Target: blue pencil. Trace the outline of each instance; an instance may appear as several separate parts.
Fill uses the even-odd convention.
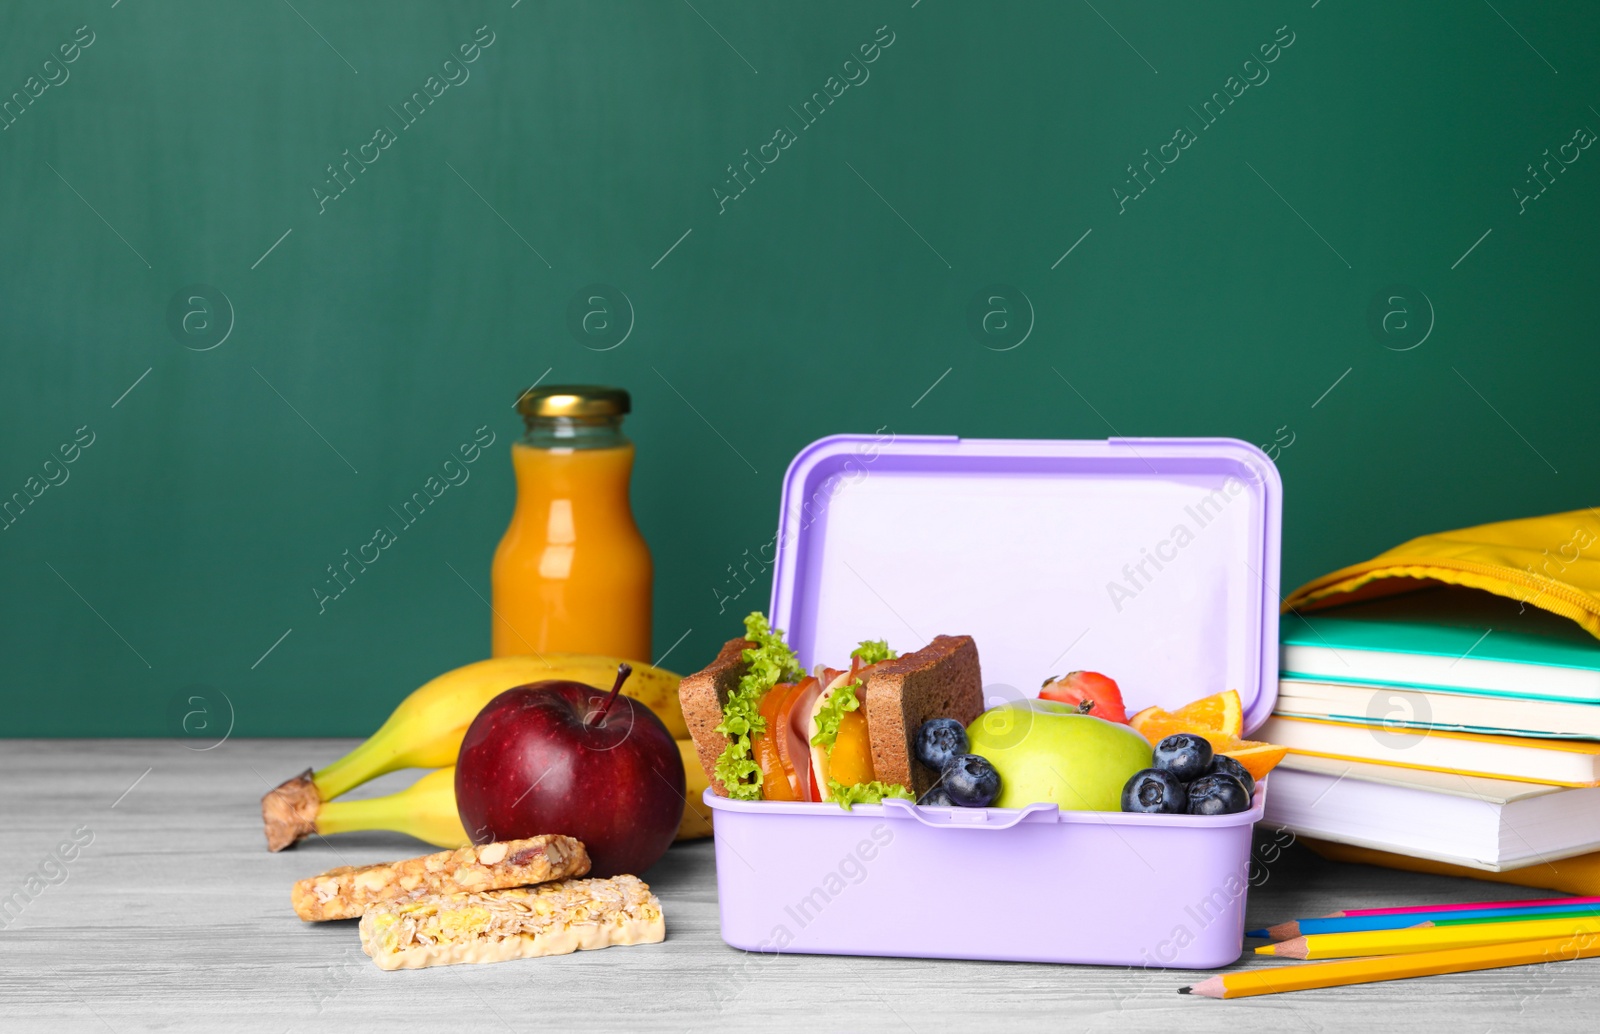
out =
[[[1306,918],[1248,932],[1246,936],[1267,938],[1276,941],[1312,934],[1401,929],[1417,926],[1425,922],[1456,919],[1488,920],[1519,915],[1569,915],[1600,914],[1600,907],[1591,901],[1568,905],[1538,904],[1529,906],[1488,909],[1446,909],[1421,913]]]

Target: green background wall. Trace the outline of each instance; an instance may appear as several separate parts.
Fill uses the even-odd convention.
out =
[[[1276,447],[1285,484],[1284,588],[1423,532],[1595,503],[1596,238],[1600,149],[1583,149],[1521,213],[1531,162],[1600,123],[1596,8],[1530,3],[1009,3],[480,2],[390,3],[8,3],[0,11],[0,96],[22,91],[0,143],[0,489],[19,493],[81,426],[94,442],[0,536],[3,735],[178,735],[190,694],[231,701],[238,735],[366,734],[402,694],[431,675],[488,653],[488,564],[513,502],[507,447],[520,428],[509,404],[533,380],[614,382],[635,394],[636,512],[657,558],[656,646],[679,671],[695,668],[769,592],[766,578],[741,593],[728,570],[771,537],[784,465],[810,439],[847,429],[988,436],[1229,435]],[[483,426],[497,444],[323,614],[311,588]],[[621,346],[569,331],[568,302],[594,282],[624,291],[636,314]],[[196,283],[222,291],[236,313],[226,341],[168,326],[168,302]],[[1026,341],[969,330],[968,305],[992,284],[1036,313]],[[494,40],[408,129],[395,112],[482,25]],[[865,43],[893,39],[808,129],[794,113]],[[396,136],[323,212],[328,164],[382,127]],[[729,166],[783,127],[797,138],[721,213]],[[1197,137],[1120,213],[1129,171],[1183,126]],[[1239,97],[1207,128],[1197,110],[1233,76]],[[94,41],[66,66],[42,64],[86,24]],[[1243,64],[1291,34],[1270,64]]]

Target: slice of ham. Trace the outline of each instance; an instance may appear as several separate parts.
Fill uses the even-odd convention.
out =
[[[774,735],[774,743],[783,766],[798,799],[813,802],[826,799],[819,783],[825,788],[825,779],[818,780],[813,751],[810,740],[815,731],[814,720],[824,689],[844,685],[859,679],[870,666],[863,665],[859,659],[853,659],[848,670],[834,669],[822,664],[816,666],[814,675],[803,679],[790,693],[779,710],[777,725],[787,732],[787,736]],[[864,689],[857,691],[864,704]]]
[[[811,755],[807,727],[815,702],[821,691],[821,685],[816,677],[808,677],[799,684],[786,702],[779,716],[779,722],[785,735],[776,741],[780,756],[786,768],[786,774],[792,774],[792,786],[796,789],[798,800],[817,801],[811,774]]]

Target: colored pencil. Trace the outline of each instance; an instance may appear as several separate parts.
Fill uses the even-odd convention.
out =
[[[1310,919],[1293,920],[1266,928],[1248,931],[1247,936],[1284,940],[1304,934],[1329,932],[1352,929],[1391,929],[1414,924],[1401,924],[1397,926],[1360,926],[1356,925],[1321,927],[1322,921],[1333,919],[1352,919],[1358,917],[1385,917],[1421,915],[1425,918],[1432,918],[1431,913],[1491,910],[1509,914],[1510,910],[1541,908],[1559,910],[1569,907],[1594,906],[1600,907],[1600,896],[1542,899],[1516,900],[1343,910]],[[1309,927],[1301,925],[1309,922],[1314,924]]]
[[[1251,931],[1250,936],[1264,936],[1276,941],[1288,940],[1299,936],[1359,931],[1402,929],[1428,922],[1439,923],[1443,921],[1479,922],[1494,919],[1514,920],[1546,915],[1585,915],[1600,911],[1600,904],[1579,904],[1571,905],[1537,905],[1524,908],[1478,909],[1458,909],[1370,916],[1334,916],[1302,919],[1281,924],[1259,931]]]
[[[1600,936],[1590,935],[1559,937],[1466,948],[1252,970],[1214,976],[1191,986],[1179,988],[1179,993],[1224,999],[1490,969],[1600,956]]]
[[[1389,955],[1463,948],[1555,937],[1572,937],[1586,935],[1600,939],[1600,917],[1563,917],[1521,922],[1476,924],[1457,926],[1429,926],[1397,930],[1315,934],[1257,948],[1255,953],[1300,959],[1326,959]]]
[[[1517,899],[1498,901],[1467,903],[1458,903],[1366,909],[1350,909],[1330,914],[1348,916],[1406,914],[1431,911],[1460,910],[1483,908],[1492,909],[1534,906],[1590,904],[1600,905],[1600,896],[1569,896],[1549,899]]]
[[[1481,918],[1449,918],[1429,920],[1418,926],[1437,926],[1444,927],[1465,925],[1477,923],[1501,923],[1563,917],[1572,918],[1583,916],[1600,916],[1600,907],[1573,910],[1551,911],[1538,910],[1528,913],[1518,913],[1504,916],[1495,914],[1480,913]]]

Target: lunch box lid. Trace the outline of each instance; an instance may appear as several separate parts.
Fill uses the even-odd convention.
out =
[[[1152,704],[1170,709],[1232,687],[1241,696],[1247,733],[1268,718],[1277,697],[1281,480],[1270,458],[1249,443],[1227,438],[1115,438],[1107,440],[1014,440],[848,433],[822,438],[799,452],[786,473],[775,549],[771,616],[808,670],[819,661],[842,667],[860,640],[884,639],[901,654],[919,649],[937,635],[971,635],[979,648],[986,706],[1037,695],[1044,680],[1074,670],[1098,671],[1118,681],[1129,714]]]

